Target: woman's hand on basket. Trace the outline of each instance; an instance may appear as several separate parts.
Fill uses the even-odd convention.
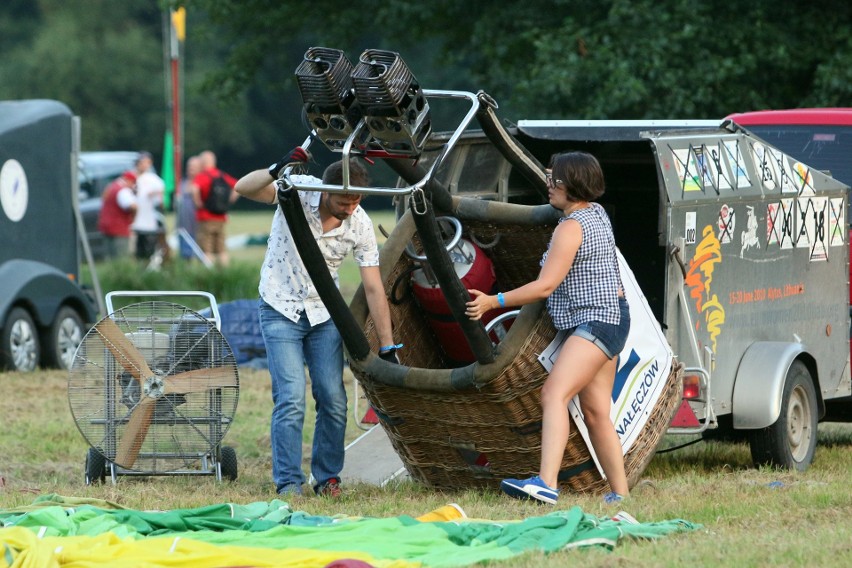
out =
[[[473,299],[466,303],[466,315],[472,320],[478,320],[487,312],[495,308],[497,304],[496,297],[488,295],[478,290],[472,289],[468,289],[468,292]]]

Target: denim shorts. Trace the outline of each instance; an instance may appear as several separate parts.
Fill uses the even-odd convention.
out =
[[[609,360],[619,354],[624,348],[630,327],[630,320],[629,307],[625,298],[619,298],[620,323],[616,325],[597,321],[589,321],[569,330],[569,335],[574,335],[586,339],[594,344],[602,350]]]

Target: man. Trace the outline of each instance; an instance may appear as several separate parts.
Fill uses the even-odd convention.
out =
[[[134,220],[131,226],[136,238],[135,255],[137,259],[145,261],[149,260],[156,250],[162,228],[158,219],[158,209],[162,204],[165,187],[164,180],[154,172],[152,157],[149,152],[141,152],[136,161],[136,171],[137,177],[136,188],[137,210]]]
[[[137,179],[134,171],[127,171],[107,185],[102,195],[102,206],[99,213],[98,226],[99,231],[105,236],[107,258],[113,258],[126,255],[129,251],[129,240],[131,232],[131,225],[134,219],[137,207],[135,189]]]
[[[211,211],[208,207],[208,198],[214,185],[219,179],[223,179],[231,189],[228,199],[228,204],[232,204],[240,195],[233,189],[236,179],[217,168],[217,160],[215,155],[212,151],[206,150],[199,155],[202,171],[194,177],[191,188],[196,209],[197,231],[197,242],[205,254],[221,266],[227,266],[229,260],[225,240],[225,227],[227,220],[227,213],[223,211]]]
[[[278,494],[301,494],[305,478],[301,468],[302,436],[305,408],[305,362],[308,368],[317,411],[312,450],[311,471],[316,482],[314,492],[336,498],[341,493],[339,476],[344,460],[344,438],[347,419],[347,399],[343,381],[343,349],[341,337],[309,276],[296,248],[284,214],[276,208],[260,279],[260,320],[272,379],[273,411],[271,425],[273,476]],[[368,304],[382,347],[382,358],[394,361],[396,346],[393,342],[389,307],[380,274],[378,250],[372,222],[360,206],[361,194],[300,191],[298,197],[331,274],[339,285],[338,270],[345,256],[351,251],[359,267]],[[277,191],[273,182],[288,163],[308,161],[305,151],[297,147],[291,154],[268,168],[249,173],[237,182],[236,189],[242,196],[268,204],[278,204]],[[291,176],[299,184],[342,185],[342,162],[336,162],[326,169],[322,180],[306,175]],[[350,163],[350,185],[363,187],[368,185],[367,171],[361,163],[353,159]]]

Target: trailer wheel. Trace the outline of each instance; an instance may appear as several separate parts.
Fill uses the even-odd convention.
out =
[[[35,370],[39,362],[41,349],[36,327],[29,313],[23,308],[15,307],[9,313],[7,318],[2,327],[2,335],[0,335],[0,368],[16,371],[29,372]]]
[[[752,457],[755,465],[772,465],[777,467],[805,471],[812,461],[815,453],[817,430],[817,405],[815,389],[811,375],[806,366],[800,361],[794,361],[787,373],[782,400],[781,413],[775,423],[766,428],[752,431],[749,439]]]
[[[77,348],[82,341],[85,331],[82,320],[79,315],[74,309],[64,305],[58,312],[46,335],[44,343],[45,347],[45,364],[50,367],[66,370],[70,369],[73,364]]]

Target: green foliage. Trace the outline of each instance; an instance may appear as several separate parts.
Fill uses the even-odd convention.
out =
[[[211,293],[219,304],[239,299],[258,298],[259,270],[257,263],[243,262],[234,262],[226,267],[207,268],[199,262],[188,262],[181,259],[175,259],[163,266],[161,270],[145,270],[143,265],[131,258],[125,258],[104,263],[98,267],[98,275],[104,294],[113,291],[201,291]],[[207,306],[205,301],[188,298],[179,302],[193,309],[200,309]],[[115,309],[140,299],[122,298],[122,302],[116,301]],[[166,301],[177,301],[172,298]]]
[[[355,2],[270,0],[7,0],[0,14],[0,99],[43,98],[61,100],[82,118],[83,150],[149,149],[159,165],[164,132],[171,124],[170,92],[171,62],[164,51],[167,5],[186,5],[186,41],[181,44],[178,71],[181,85],[182,149],[184,157],[213,148],[223,169],[238,176],[271,162],[310,133],[301,122],[301,102],[293,73],[308,46],[342,48],[354,63],[367,47],[399,51],[423,86],[430,89],[485,90],[498,101],[500,118],[603,119],[720,118],[732,112],[766,108],[848,105],[852,97],[852,6],[847,2],[800,3],[793,0],[760,0],[735,6],[721,0],[530,0],[522,5],[474,0]],[[433,107],[436,130],[454,128],[456,116],[439,101]],[[317,147],[317,162],[326,164],[332,154]]]
[[[363,4],[337,5],[334,10],[336,25],[329,25],[324,1],[307,11],[294,1],[189,0],[189,4],[208,10],[214,22],[232,31],[235,47],[222,74],[238,74],[245,81],[260,71],[264,58],[273,57],[288,69],[295,69],[295,60],[286,61],[280,55],[290,53],[291,37],[275,30],[309,28],[322,44],[343,49],[355,57],[361,44],[400,51],[416,74],[423,68],[430,76],[429,88],[455,88],[462,76],[468,90],[484,89],[497,99],[505,117],[535,118],[635,119],[642,118],[713,118],[743,110],[848,104],[852,83],[848,80],[852,61],[852,5],[845,3],[802,3],[789,0],[753,2],[735,6],[721,0],[686,0],[528,1],[523,5],[464,0],[440,0],[420,3],[392,0],[364,9]],[[236,35],[249,27],[257,33]]]
[[[37,2],[37,25],[32,27],[35,33],[19,40],[4,59],[4,64],[0,69],[0,98],[55,98],[67,104],[82,120],[82,140],[84,149],[131,148],[158,148],[162,143],[164,116],[151,101],[163,101],[162,46],[150,27],[139,25],[146,20],[154,22],[154,32],[158,31],[159,11],[147,1],[139,0],[117,3],[102,0],[87,2],[84,11],[73,3],[51,0]]]

